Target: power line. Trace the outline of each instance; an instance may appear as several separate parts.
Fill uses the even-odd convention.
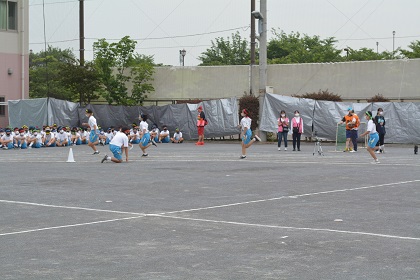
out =
[[[170,39],[179,38],[190,37],[206,35],[211,34],[219,33],[241,29],[244,30],[244,28],[249,28],[249,24],[248,26],[245,26],[234,28],[210,32],[193,34],[183,35],[171,36],[165,37],[145,38],[131,39],[134,40],[142,41],[149,40],[155,40]],[[59,43],[75,41],[79,40],[79,38],[73,38],[75,39],[71,39],[56,41],[51,41],[47,43]],[[98,40],[102,38],[100,38],[84,38],[87,40]],[[122,38],[118,39],[110,38],[112,39],[105,39],[110,41],[117,40],[122,40],[120,39]],[[40,44],[44,44],[44,42],[40,43],[30,43],[31,45]]]

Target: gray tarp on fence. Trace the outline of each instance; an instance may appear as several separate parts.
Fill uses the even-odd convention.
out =
[[[331,140],[335,140],[336,134],[336,125],[343,117],[347,112],[347,107],[352,107],[363,123],[365,111],[370,110],[375,117],[376,112],[379,107],[383,108],[386,122],[386,131],[385,142],[390,143],[420,143],[420,103],[405,102],[397,103],[386,102],[384,103],[347,103],[327,101],[316,101],[308,102],[308,99],[302,99],[272,94],[265,94],[263,105],[262,116],[260,124],[260,130],[270,132],[277,132],[277,121],[281,110],[285,110],[289,118],[292,118],[294,110],[299,110],[304,121],[304,136],[312,136],[312,129],[311,124],[313,124],[313,131],[317,131],[319,137],[325,138]]]
[[[85,109],[88,108],[92,109],[99,125],[105,129],[112,126],[127,125],[134,123],[139,124],[139,114],[143,113],[148,115],[149,129],[154,123],[161,129],[163,125],[167,125],[171,135],[178,127],[186,140],[198,138],[196,123],[198,113],[197,110],[198,106],[202,105],[209,123],[206,127],[205,137],[218,137],[227,136],[240,133],[237,127],[239,121],[237,99],[235,98],[205,101],[199,104],[177,104],[162,106],[122,106],[100,105],[89,105],[85,108],[81,107],[76,103],[49,98],[36,99],[9,101],[9,123],[14,127],[20,127],[23,125],[42,127],[44,125],[51,125],[55,123],[59,125],[70,126],[80,126],[82,122],[87,122],[85,115]]]

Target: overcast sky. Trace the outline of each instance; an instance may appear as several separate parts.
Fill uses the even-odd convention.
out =
[[[230,37],[233,32],[239,31],[242,37],[249,41],[250,31],[250,0],[85,0],[85,36],[86,60],[91,60],[93,56],[92,45],[97,39],[104,38],[110,41],[114,39],[118,40],[127,35],[138,40],[136,52],[147,55],[153,55],[155,63],[179,66],[179,50],[186,49],[185,66],[194,66],[199,64],[198,56],[211,46],[211,41],[218,37]],[[282,29],[288,34],[293,31],[323,38],[334,37],[339,40],[337,47],[342,49],[348,46],[357,49],[362,47],[373,48],[376,52],[376,42],[379,42],[379,52],[393,50],[393,31],[395,31],[395,47],[407,48],[411,41],[420,40],[420,0],[267,0],[268,40],[272,37],[271,29]],[[43,1],[45,9],[45,35],[47,44],[63,49],[70,48],[79,57],[79,0],[73,0],[29,0],[30,22],[30,49],[36,52],[44,49]],[[256,0],[256,9],[259,10],[260,1]]]

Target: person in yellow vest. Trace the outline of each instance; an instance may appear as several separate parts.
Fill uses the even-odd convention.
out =
[[[199,113],[197,117],[197,121],[198,137],[198,141],[194,144],[197,145],[204,145],[204,127],[207,123],[204,112],[203,111],[203,107],[201,106],[200,105],[197,109],[198,113]]]
[[[360,125],[360,121],[358,116],[354,113],[354,111],[350,106],[348,109],[348,114],[343,117],[343,118],[339,124],[341,124],[345,123],[346,125],[346,147],[344,151],[345,152],[355,152],[357,151],[357,147],[358,129]],[[350,146],[351,142],[353,146],[353,150]]]

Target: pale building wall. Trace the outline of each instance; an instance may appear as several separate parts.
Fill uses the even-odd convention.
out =
[[[290,96],[296,94],[303,94],[309,92],[317,92],[321,89],[340,95],[344,100],[364,102],[378,93],[394,101],[405,100],[403,101],[420,100],[420,58],[410,60],[401,60],[333,63],[268,65],[267,78],[267,86],[273,87],[273,93]],[[244,92],[249,92],[249,66],[215,66],[211,67],[157,67],[153,83],[156,92],[149,94],[149,100],[158,100],[165,101],[185,99],[216,99],[243,96]],[[253,92],[257,94],[259,86],[258,66],[254,66],[254,87]]]
[[[18,27],[16,31],[0,30],[0,97],[5,97],[5,101],[12,100],[29,98],[29,52],[28,48],[29,44],[28,20],[29,14],[29,0],[18,0],[18,17],[17,19]],[[0,116],[0,127],[4,127],[8,125],[7,106],[6,109],[6,116]],[[9,69],[14,73],[9,74]]]

